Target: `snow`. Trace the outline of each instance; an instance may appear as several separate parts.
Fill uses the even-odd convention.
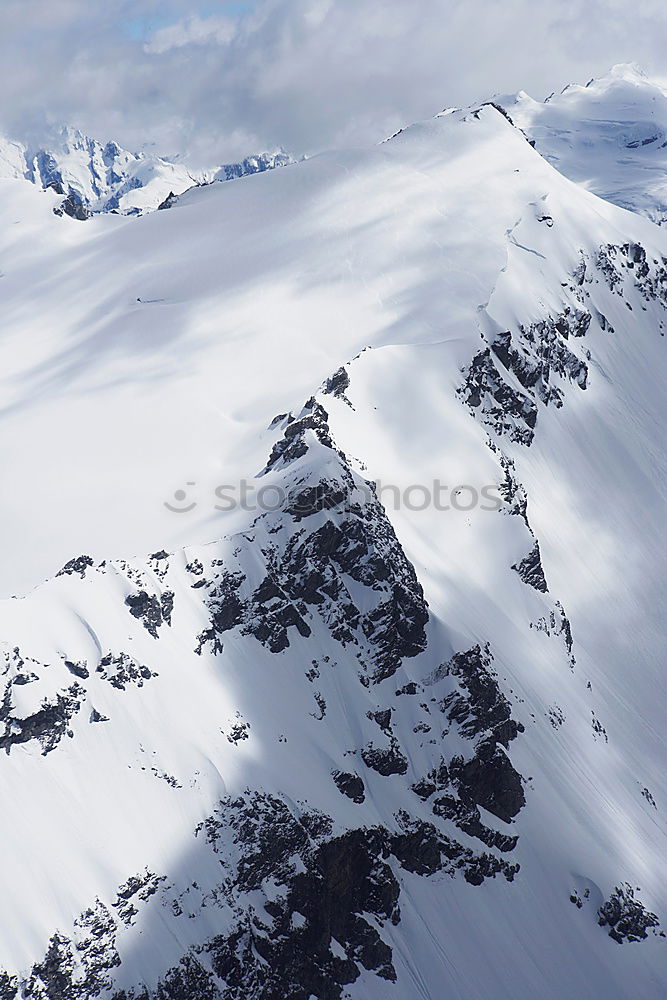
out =
[[[0,179],[15,179],[23,176],[25,167],[24,168],[23,150],[21,146],[0,136]]]
[[[538,150],[564,174],[602,197],[661,224],[667,218],[667,91],[663,84],[648,77],[634,64],[619,64],[603,77],[590,81],[586,86],[570,85],[559,95],[553,95],[543,103],[536,102],[523,91],[513,96],[495,98],[507,109],[513,121],[535,140]]]
[[[493,107],[457,112],[412,126],[378,147],[323,155],[283,170],[191,190],[170,210],[134,219],[105,215],[81,223],[52,215],[58,198],[10,175],[0,179],[1,322],[3,551],[0,638],[38,661],[39,685],[20,688],[20,712],[75,680],[64,663],[124,650],[159,675],[121,692],[94,676],[73,734],[45,757],[29,742],[3,757],[0,882],[9,920],[3,930],[0,967],[26,971],[42,954],[55,927],[64,929],[96,896],[109,901],[124,878],[148,865],[193,899],[192,883],[215,885],[219,865],[191,833],[225,793],[264,787],[333,815],[338,830],[379,823],[393,829],[414,781],[441,753],[417,734],[417,699],[394,698],[393,690],[412,678],[443,697],[433,672],[456,651],[490,642],[501,684],[525,730],[510,755],[526,781],[527,804],[509,829],[521,836],[510,860],[522,864],[514,884],[497,877],[476,888],[440,873],[428,879],[402,872],[401,923],[384,929],[395,953],[396,986],[365,973],[349,991],[353,998],[586,998],[655,1000],[667,975],[667,944],[660,938],[618,947],[596,923],[595,909],[620,880],[639,886],[647,907],[667,919],[664,618],[665,380],[664,305],[642,297],[630,271],[613,291],[593,267],[600,245],[638,243],[653,262],[667,255],[667,233],[639,214],[660,214],[659,149],[626,146],[663,118],[657,86],[624,67],[587,88],[573,87],[541,106],[520,94],[507,112],[536,141],[537,149]],[[195,559],[236,559],[251,578],[269,530],[248,512],[216,513],[214,487],[258,475],[281,432],[270,420],[300,407],[339,366],[348,366],[348,400],[323,395],[333,436],[360,476],[405,488],[439,479],[450,486],[499,484],[503,474],[484,427],[456,395],[466,366],[497,332],[524,327],[579,304],[572,278],[584,254],[589,263],[586,295],[615,331],[594,320],[586,336],[567,345],[590,369],[587,389],[565,382],[563,408],[541,406],[533,445],[499,441],[527,492],[529,522],[539,542],[550,594],[528,588],[512,568],[532,546],[524,520],[505,511],[386,510],[423,587],[431,613],[428,648],[375,690],[358,684],[354,654],[334,642],[322,621],[278,656],[236,631],[227,634],[222,655],[196,655],[192,643],[207,617],[185,568]],[[217,929],[212,909],[192,907],[194,920],[174,917],[155,897],[139,918],[140,942],[128,931],[120,984],[161,973],[183,950]],[[379,733],[365,714],[391,693],[409,777],[364,771],[367,799],[360,806],[338,794],[329,772]],[[174,551],[167,581],[177,595],[172,626],[156,641],[122,604],[148,552]],[[577,663],[573,672],[561,638],[535,626],[559,600],[570,617]],[[303,679],[316,649],[336,656],[317,682],[328,707],[325,726],[316,719],[312,687]],[[51,578],[67,559],[85,551],[96,561],[131,558],[87,575]],[[197,508],[174,515],[163,505],[190,482]],[[321,448],[286,477],[331,472]],[[239,717],[249,722],[249,738],[233,744],[226,735]],[[568,897],[585,886],[592,899],[579,911]],[[463,744],[455,731],[443,738],[451,755]],[[555,728],[547,716],[556,706],[566,721]],[[164,590],[164,580],[143,568],[151,585]],[[110,722],[87,724],[92,707]],[[608,742],[591,726],[591,716],[604,724]],[[503,822],[486,813],[484,823],[505,830]],[[173,775],[180,789],[154,775]],[[657,810],[640,794],[650,788]]]
[[[22,592],[55,572],[72,556],[86,551],[99,560],[110,554],[146,552],[209,539],[229,529],[215,506],[214,487],[257,474],[271,445],[265,430],[274,415],[299,407],[321,380],[368,345],[442,340],[445,321],[448,336],[471,335],[475,315],[504,259],[504,230],[516,222],[512,200],[498,206],[500,191],[532,189],[530,173],[548,170],[520,137],[488,113],[499,168],[495,180],[478,157],[475,139],[462,124],[449,175],[444,177],[448,134],[457,126],[448,119],[426,124],[376,149],[317,158],[291,168],[191,192],[172,210],[140,219],[96,218],[83,224],[50,218],[42,199],[26,185],[21,208],[8,198],[3,238],[21,246],[3,253],[5,317],[10,336],[0,348],[6,405],[13,432],[3,438],[0,456],[11,474],[4,482],[8,548],[1,577],[4,593]],[[35,215],[46,222],[43,320],[33,277]],[[190,514],[172,514],[163,505],[192,480],[198,508]],[[526,179],[513,173],[517,153],[526,161]],[[465,198],[470,176],[482,197]],[[28,553],[20,538],[28,531],[34,541]],[[481,234],[473,246],[466,237],[471,227]]]
[[[61,194],[71,195],[91,213],[111,212],[133,215],[154,211],[171,195],[177,196],[194,186],[233,179],[293,163],[293,158],[282,149],[247,157],[242,162],[193,171],[185,164],[144,152],[132,153],[113,141],[103,142],[85,135],[74,127],[64,127],[53,132],[46,146],[28,145],[0,137],[0,178],[25,177],[39,187],[46,189],[52,187]]]

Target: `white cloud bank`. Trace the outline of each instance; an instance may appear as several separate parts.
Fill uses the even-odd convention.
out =
[[[19,137],[43,132],[47,124],[71,123],[101,138],[112,137],[134,149],[148,143],[164,153],[185,155],[196,165],[207,165],[256,150],[282,145],[298,153],[377,140],[405,123],[428,116],[443,108],[522,88],[540,97],[572,80],[583,82],[617,62],[635,60],[652,73],[665,76],[663,41],[667,19],[667,7],[657,0],[547,0],[539,5],[532,0],[278,0],[202,3],[173,0],[107,0],[103,5],[84,0],[4,0],[0,8],[0,129]],[[127,31],[127,24],[147,26],[145,32]]]

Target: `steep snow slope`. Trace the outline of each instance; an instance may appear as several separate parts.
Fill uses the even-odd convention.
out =
[[[515,122],[534,140],[539,151],[566,176],[586,186],[600,196],[630,210],[639,212],[656,222],[663,223],[667,217],[667,91],[662,84],[649,78],[634,65],[624,64],[613,67],[605,77],[592,80],[585,86],[572,85],[540,104],[523,92],[513,96],[497,98]]]
[[[82,219],[90,213],[115,211],[125,215],[156,210],[170,194],[178,195],[193,186],[219,180],[229,180],[292,163],[292,158],[282,150],[248,157],[237,163],[228,164],[208,171],[192,171],[187,166],[150,154],[129,152],[113,141],[102,143],[83,134],[76,128],[66,127],[57,132],[48,147],[35,149],[0,138],[0,177],[26,177],[39,187],[50,188],[67,196],[66,212]]]
[[[110,216],[83,226],[53,217],[47,199],[18,180],[2,184],[4,462],[8,579],[33,580],[69,555],[92,550],[51,581],[0,606],[0,636],[5,643],[0,880],[8,913],[0,945],[0,996],[146,998],[469,998],[657,998],[667,979],[665,860],[664,514],[666,461],[663,428],[667,235],[648,221],[601,201],[554,170],[495,108],[488,106],[414,126],[378,148],[323,157],[257,178],[190,191],[171,209],[133,222]],[[245,477],[264,487],[268,511],[215,512],[215,486]],[[495,485],[501,503],[470,504],[471,491]],[[152,556],[108,561],[111,554],[151,549]],[[415,488],[396,510],[390,488]],[[197,508],[170,514],[162,500],[185,506],[194,495]],[[440,479],[439,509],[422,494]],[[167,494],[191,480],[197,483],[181,501]],[[381,480],[380,504],[367,483]]]

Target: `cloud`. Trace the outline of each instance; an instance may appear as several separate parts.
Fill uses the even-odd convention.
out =
[[[150,54],[162,54],[172,49],[191,45],[216,44],[220,45],[229,44],[234,38],[238,23],[228,17],[216,15],[203,18],[196,14],[176,23],[160,28],[153,32],[149,40],[144,46],[144,51]]]
[[[404,124],[430,116],[445,106],[467,104],[499,92],[523,89],[539,98],[571,81],[583,82],[606,71],[613,63],[634,60],[651,72],[660,72],[667,7],[657,0],[640,0],[631,6],[624,0],[505,0],[303,0],[240,0],[214,3],[191,0],[107,0],[103,5],[80,0],[4,0],[0,9],[0,128],[13,136],[39,136],[53,123],[71,123],[100,138],[114,138],[133,149],[147,145],[162,152],[186,157],[195,165],[209,165],[280,144],[296,153],[377,141]]]

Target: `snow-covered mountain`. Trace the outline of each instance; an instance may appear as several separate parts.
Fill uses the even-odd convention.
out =
[[[536,102],[524,92],[497,99],[511,117],[535,142],[542,155],[568,177],[602,197],[631,211],[640,212],[659,224],[667,221],[667,87],[661,82],[648,78],[642,70],[631,64],[616,65],[605,77],[592,80],[584,86],[571,85],[542,103]]]
[[[84,135],[77,128],[65,127],[58,132],[48,147],[36,149],[0,138],[0,177],[26,177],[42,189],[50,188],[66,198],[59,204],[59,211],[82,220],[94,213],[111,212],[134,214],[155,210],[171,195],[178,196],[191,187],[220,180],[234,179],[293,162],[293,158],[282,150],[248,157],[237,163],[227,164],[210,171],[193,171],[183,164],[145,153],[131,153],[112,141],[104,143]]]
[[[0,181],[0,253],[4,587],[30,592],[0,602],[1,887],[0,998],[151,1000],[523,1000],[658,998],[667,982],[667,810],[664,568],[667,231],[598,197],[557,170],[499,109],[490,103],[417,124],[377,147],[323,156],[235,183],[194,188],[167,210],[134,220],[105,214],[82,226],[51,212],[58,197],[17,178]]]

